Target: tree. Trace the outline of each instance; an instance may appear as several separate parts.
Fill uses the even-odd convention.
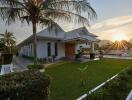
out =
[[[6,46],[1,42],[0,43],[0,52],[3,52]]]
[[[26,20],[29,24],[31,21],[33,31],[34,49],[34,64],[38,64],[37,63],[36,43],[37,39],[36,38],[36,28],[37,24],[45,25],[46,26],[50,27],[54,24],[55,24],[57,20],[62,20],[64,21],[82,23],[84,26],[85,24],[89,25],[89,21],[94,18],[96,18],[96,13],[87,0],[0,0],[1,5],[0,10],[0,14],[3,20],[5,20],[9,23],[13,21],[13,22],[17,20],[23,21]],[[87,17],[87,18],[82,16],[81,17],[82,13],[88,16]]]
[[[2,43],[6,46],[8,47],[9,51],[9,53],[12,53],[11,47],[12,49],[13,45],[14,47],[16,43],[16,39],[13,34],[14,33],[9,32],[6,30],[4,34],[0,34],[0,38],[1,42]]]

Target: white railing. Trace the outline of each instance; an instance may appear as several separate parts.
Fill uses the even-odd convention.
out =
[[[132,100],[132,89],[131,91],[126,99],[127,100]]]
[[[86,93],[80,97],[75,100],[83,100],[84,99],[89,95],[99,89],[107,83],[115,78],[122,72],[129,68],[128,66],[127,68],[121,71],[120,72],[109,79],[98,86],[91,90],[87,93]],[[130,96],[127,97],[130,98],[131,95],[131,97],[131,99],[125,99],[128,100],[132,100],[132,91],[131,91],[130,95],[129,93]]]
[[[116,74],[116,75],[112,77],[98,86],[91,90],[87,93],[76,99],[77,100],[82,100],[92,93],[99,89],[103,86],[108,82],[112,80],[118,76],[118,74]]]

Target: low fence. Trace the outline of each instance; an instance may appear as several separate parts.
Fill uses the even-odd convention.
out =
[[[84,99],[92,93],[104,86],[105,84],[109,82],[115,78],[122,72],[128,68],[125,69],[121,71],[117,74],[110,78],[109,79],[98,86],[91,90],[87,93],[76,99],[77,100],[83,100]],[[129,98],[125,100],[132,100],[132,91],[131,92],[129,95],[131,95],[127,97]],[[131,99],[129,99],[130,97]]]
[[[109,79],[98,86],[91,90],[87,93],[76,99],[77,100],[83,100],[84,99],[89,95],[102,87],[108,82],[112,80],[117,77],[119,73]]]
[[[127,100],[132,100],[132,89],[131,91],[126,99]]]

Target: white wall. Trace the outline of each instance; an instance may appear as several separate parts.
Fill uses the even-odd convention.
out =
[[[42,40],[40,41],[38,41],[37,44],[37,54],[38,58],[43,58],[48,57],[47,44],[49,41],[51,44],[51,55],[55,55],[55,50],[54,46],[56,42],[58,43],[58,54],[57,59],[58,59],[65,56],[65,47],[64,43],[58,42],[59,41],[55,41],[45,40],[46,41]]]
[[[21,57],[22,55],[30,56],[31,57],[33,56],[33,44],[31,43],[31,44],[25,45],[25,46],[21,47],[21,49],[20,49],[19,54]],[[31,46],[32,46],[32,47]],[[32,49],[31,49],[32,48]]]
[[[54,46],[57,41],[58,45],[58,54],[57,59],[64,57],[65,57],[65,43],[59,42],[61,41],[47,40],[41,40],[37,41],[37,54],[38,58],[43,58],[48,57],[47,47],[47,43],[50,42],[51,44],[51,55],[55,55],[55,50]],[[21,54],[19,55],[25,54],[23,55],[31,56],[32,58],[33,54],[33,44],[29,43],[31,44],[26,45],[27,46],[22,47],[19,53]],[[89,44],[85,45],[87,44],[82,44],[76,43],[75,48],[75,53],[79,53],[76,51],[80,50],[80,46],[82,46],[84,48],[90,48],[90,45]],[[31,46],[32,44],[32,52],[31,50]]]
[[[37,54],[38,58],[42,58],[47,57],[47,46],[46,41],[38,41],[37,44]]]
[[[58,59],[62,57],[65,57],[65,44],[63,43],[58,43],[58,58],[57,56]]]

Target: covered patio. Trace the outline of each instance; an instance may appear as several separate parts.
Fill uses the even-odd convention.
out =
[[[95,57],[95,52],[96,54],[95,50],[95,46],[94,46],[96,42],[100,41],[96,39],[91,37],[75,37],[73,38],[72,36],[71,40],[69,37],[68,39],[64,40],[65,46],[65,56],[69,58],[76,58],[76,57],[79,53],[83,53],[82,49],[84,48],[88,48],[89,49],[89,53],[86,55],[88,58],[88,55],[90,59],[94,59]]]

